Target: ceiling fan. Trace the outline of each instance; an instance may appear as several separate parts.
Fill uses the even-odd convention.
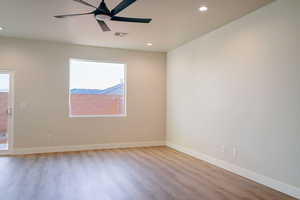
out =
[[[135,2],[137,0],[124,0],[117,5],[114,9],[110,10],[108,8],[103,0],[102,1],[98,7],[96,7],[82,0],[72,0],[74,1],[82,4],[87,6],[95,8],[95,10],[91,12],[85,13],[75,14],[61,15],[55,16],[53,17],[59,18],[63,18],[75,16],[86,15],[94,15],[99,25],[104,32],[108,31],[112,31],[111,30],[107,25],[105,21],[111,20],[112,21],[128,22],[143,23],[149,23],[153,20],[152,19],[146,18],[134,18],[115,16],[119,13]]]

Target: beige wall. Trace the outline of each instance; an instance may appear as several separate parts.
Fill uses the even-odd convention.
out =
[[[279,0],[217,30],[184,45],[168,53],[167,82],[167,140],[171,142],[237,165],[283,182],[300,187],[300,148],[299,144],[300,138],[300,14],[300,0]],[[237,150],[237,158],[233,157],[233,150],[236,146]],[[225,153],[221,153],[223,144],[225,148]]]
[[[25,40],[2,38],[0,40],[0,69],[10,69],[15,70],[15,123],[14,140],[16,148],[80,145],[112,143],[142,142],[153,141],[160,141],[165,139],[165,87],[166,55],[162,53],[123,50],[117,49],[88,47],[72,45]],[[68,103],[69,99],[68,94],[68,67],[69,58],[124,62],[128,64],[127,73],[128,92],[127,93],[127,106],[128,116],[124,118],[68,118]]]

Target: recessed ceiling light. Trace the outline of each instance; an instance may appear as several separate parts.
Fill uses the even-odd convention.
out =
[[[3,30],[3,27],[0,27],[0,31]]]
[[[149,43],[148,41],[147,46],[152,46],[153,45],[150,41]]]
[[[199,11],[204,12],[208,10],[208,7],[206,6],[201,6],[199,9]]]

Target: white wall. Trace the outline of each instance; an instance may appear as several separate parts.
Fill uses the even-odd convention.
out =
[[[100,144],[113,143],[127,143],[157,141],[163,141],[165,138],[165,98],[166,94],[165,87],[166,57],[165,53],[159,53],[103,48],[88,47],[64,44],[6,38],[2,37],[0,40],[0,69],[10,69],[15,70],[15,129],[14,136],[15,148],[28,148],[39,147]],[[68,108],[69,58],[73,58],[110,61],[115,61],[127,63],[127,81],[128,85],[127,100],[127,106],[128,116],[124,118],[68,118]]]
[[[217,30],[184,45],[168,53],[167,64],[167,141],[216,158],[221,159],[252,171],[300,188],[300,50],[300,0],[279,0]],[[235,160],[232,151],[235,146],[237,150],[237,156]],[[225,153],[222,153],[222,145],[225,145]]]

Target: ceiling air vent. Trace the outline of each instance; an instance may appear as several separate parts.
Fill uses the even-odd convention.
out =
[[[127,35],[129,33],[119,32],[115,32],[115,36],[119,37],[123,37]]]

